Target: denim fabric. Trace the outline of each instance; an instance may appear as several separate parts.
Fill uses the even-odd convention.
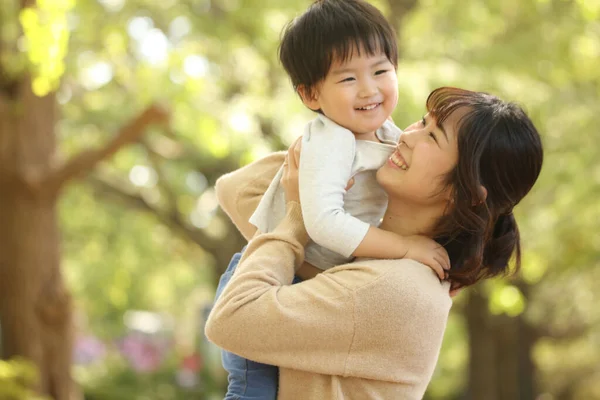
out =
[[[222,350],[222,363],[224,368],[228,373],[228,389],[224,400],[275,400],[277,396],[278,380],[278,368],[275,366],[255,362],[236,355],[232,353]],[[245,247],[242,252],[234,254],[230,262],[228,267],[221,277],[217,288],[215,300],[219,297],[231,278],[242,256]],[[295,277],[293,283],[297,283],[301,281],[299,278]]]

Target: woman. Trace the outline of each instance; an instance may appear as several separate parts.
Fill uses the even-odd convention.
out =
[[[440,88],[431,93],[427,101],[428,115],[406,129],[389,161],[377,171],[377,179],[388,195],[388,207],[380,228],[404,235],[426,235],[439,241],[448,251],[452,264],[447,281],[441,282],[429,267],[412,260],[388,260],[358,259],[352,263],[336,267],[298,284],[290,285],[303,260],[303,248],[309,239],[303,225],[298,193],[297,170],[299,149],[295,146],[286,158],[288,165],[282,181],[286,191],[287,215],[274,232],[256,236],[250,243],[230,283],[219,298],[207,322],[206,336],[218,346],[249,359],[280,367],[278,399],[339,399],[343,398],[418,399],[422,397],[435,367],[451,303],[448,290],[470,285],[481,279],[505,272],[511,255],[516,252],[518,267],[520,251],[518,232],[512,209],[529,191],[540,173],[543,155],[540,137],[530,120],[519,107],[486,94],[451,88]],[[253,228],[246,221],[281,162],[281,155],[273,155],[223,178],[216,189],[222,206],[247,238],[253,234]]]

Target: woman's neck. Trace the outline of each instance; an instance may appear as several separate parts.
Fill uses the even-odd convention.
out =
[[[404,236],[419,235],[429,236],[437,224],[440,217],[444,212],[445,204],[437,204],[427,205],[419,204],[417,205],[404,202],[390,200],[381,224],[379,228]]]

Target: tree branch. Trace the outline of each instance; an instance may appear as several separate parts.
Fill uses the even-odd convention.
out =
[[[162,108],[156,105],[152,105],[131,121],[120,129],[113,139],[108,142],[105,146],[99,149],[84,151],[77,155],[57,169],[46,181],[44,185],[52,191],[59,191],[70,180],[84,175],[90,172],[101,161],[107,159],[123,147],[138,140],[143,134],[148,126],[154,124],[160,124],[168,127],[169,113]]]
[[[397,27],[403,21],[407,14],[415,8],[418,4],[418,0],[388,0],[388,6],[390,7],[391,15],[391,20],[396,23]]]
[[[22,0],[20,1],[21,9],[23,9],[36,6],[36,0]]]
[[[388,4],[391,12],[390,19],[396,30],[399,39],[398,44],[398,50],[399,58],[402,58],[403,52],[402,31],[402,27],[401,25],[404,21],[406,17],[411,11],[417,7],[418,0],[388,0]]]
[[[280,136],[276,132],[274,125],[274,120],[265,118],[258,115],[259,124],[262,135],[267,139],[268,139],[274,148],[275,151],[288,149],[288,146],[282,140]]]
[[[178,214],[177,203],[177,197],[172,189],[168,184],[168,180],[165,176],[162,169],[160,159],[159,161],[160,156],[157,152],[153,151],[154,149],[148,144],[146,140],[141,140],[142,146],[146,149],[148,157],[158,177],[158,182],[160,186],[166,193],[166,197],[168,202],[169,212],[172,213]]]
[[[129,207],[139,210],[149,212],[155,216],[159,221],[174,231],[178,232],[210,253],[216,253],[219,249],[219,241],[210,237],[200,230],[185,222],[178,211],[172,209],[162,210],[149,203],[143,196],[138,193],[134,193],[116,184],[107,181],[98,177],[92,176],[87,178],[87,182],[95,189],[103,195],[113,197],[124,203]]]
[[[208,159],[196,150],[194,145],[186,145],[183,143],[170,142],[164,137],[160,137],[160,141],[143,140],[143,144],[146,148],[150,160],[154,163],[167,161],[180,163],[190,169],[202,173],[208,180],[210,184],[214,184],[215,179],[222,175],[240,167],[239,158],[236,154],[230,154],[224,158],[218,160],[212,159]],[[153,162],[152,157],[156,158]]]

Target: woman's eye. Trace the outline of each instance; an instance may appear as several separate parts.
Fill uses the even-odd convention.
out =
[[[426,121],[424,116],[422,119],[422,125],[425,126],[426,126]]]

